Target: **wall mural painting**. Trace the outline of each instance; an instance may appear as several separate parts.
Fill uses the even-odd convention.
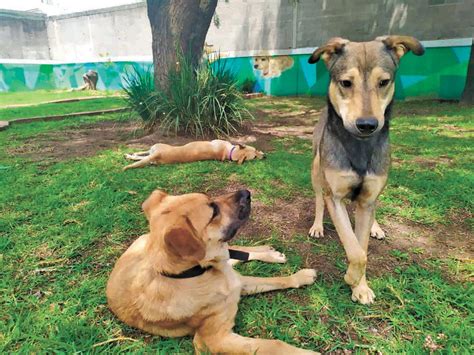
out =
[[[326,95],[329,78],[328,73],[322,61],[315,66],[307,63],[310,54],[298,54],[273,56],[266,52],[261,52],[252,57],[231,57],[224,54],[217,54],[220,61],[235,74],[241,84],[251,82],[254,92],[263,92],[269,95],[279,96],[298,95]],[[400,66],[396,80],[396,98],[401,99],[409,97],[426,97],[446,99],[460,99],[464,88],[471,46],[454,46],[450,47],[428,47],[424,56],[415,59],[411,53],[407,54]],[[133,67],[143,70],[150,67],[151,62],[135,61],[119,61],[114,62],[48,64],[0,63],[0,92],[9,92],[35,90],[51,90],[77,88],[84,84],[82,77],[88,70],[96,70],[99,75],[98,90],[120,90],[124,82],[124,74]],[[208,54],[209,61],[216,57]]]

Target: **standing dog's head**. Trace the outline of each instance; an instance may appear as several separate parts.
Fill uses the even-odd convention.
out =
[[[308,61],[310,63],[315,63],[322,57],[330,73],[329,99],[337,114],[342,118],[345,129],[354,135],[362,138],[370,136],[379,131],[384,126],[385,111],[393,99],[395,74],[400,58],[410,50],[416,55],[424,54],[424,48],[417,39],[407,36],[386,36],[377,38],[370,42],[354,42],[341,38],[332,38],[328,43],[314,51]]]
[[[204,194],[194,193],[177,196],[169,195],[162,191],[156,189],[143,204],[142,207],[150,225],[150,237],[149,248],[164,250],[171,260],[191,262],[199,262],[205,259],[211,259],[215,256],[222,255],[223,251],[227,250],[225,243],[234,237],[239,229],[249,218],[251,207],[251,198],[249,190],[243,190],[213,198]]]
[[[263,159],[265,158],[265,154],[261,151],[260,151],[253,147],[241,144],[237,144],[235,150],[232,155],[232,160],[236,160],[240,166],[244,161],[249,160],[259,159]]]

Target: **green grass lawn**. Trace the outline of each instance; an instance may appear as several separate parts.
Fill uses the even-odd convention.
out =
[[[14,105],[25,105],[29,104],[31,105],[51,101],[65,99],[77,98],[95,96],[114,96],[120,93],[120,91],[73,91],[59,90],[55,91],[39,90],[34,91],[30,91],[6,93],[0,92],[0,108],[5,106]]]
[[[61,103],[40,104],[32,106],[9,108],[0,108],[0,120],[8,121],[13,119],[20,118],[41,117],[66,114],[116,108],[127,106],[126,105],[123,99],[119,97],[107,97],[105,98],[100,98],[81,101]]]
[[[259,276],[286,275],[308,265],[319,270],[317,283],[303,289],[282,291],[242,298],[234,330],[245,336],[275,338],[323,352],[348,350],[360,353],[430,353],[426,338],[431,337],[440,353],[472,353],[474,337],[472,329],[474,297],[471,237],[474,194],[474,107],[425,101],[416,103],[398,103],[392,127],[393,163],[388,186],[381,196],[378,216],[391,233],[387,241],[371,241],[368,278],[377,296],[375,304],[364,306],[351,302],[349,289],[344,283],[345,257],[329,220],[326,238],[317,240],[308,238],[304,232],[310,228],[313,204],[310,179],[311,141],[287,136],[270,139],[268,159],[239,165],[219,162],[207,162],[146,168],[122,172],[127,139],[111,149],[99,150],[89,157],[78,155],[62,159],[40,159],[48,150],[38,144],[38,154],[22,155],[22,148],[40,138],[61,137],[106,120],[125,125],[120,115],[108,115],[53,122],[40,122],[14,126],[0,133],[0,302],[0,352],[132,352],[192,353],[192,338],[168,339],[145,334],[124,325],[107,309],[105,294],[106,280],[116,260],[132,241],[147,230],[146,220],[139,207],[153,189],[160,188],[176,194],[200,191],[211,193],[244,186],[252,190],[254,205],[253,218],[237,240],[244,244],[272,244],[287,255],[289,262],[282,265],[253,262],[238,267],[243,274]],[[302,98],[264,98],[250,101],[256,116],[268,122],[286,112],[319,110],[325,100]],[[413,233],[401,239],[402,226],[413,228]],[[449,240],[457,240],[459,248],[448,248]],[[468,252],[468,257],[457,257],[454,252]]]

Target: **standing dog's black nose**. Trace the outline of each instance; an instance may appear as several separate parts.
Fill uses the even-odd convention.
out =
[[[256,69],[258,69],[258,64],[255,64],[254,67]]]
[[[359,131],[360,132],[364,134],[369,134],[373,132],[377,129],[378,125],[378,120],[373,117],[365,117],[363,118],[358,118],[356,121],[356,126]]]

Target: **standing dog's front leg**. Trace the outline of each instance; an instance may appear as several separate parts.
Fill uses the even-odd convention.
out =
[[[369,237],[371,228],[374,222],[375,212],[375,208],[374,203],[364,203],[358,202],[356,207],[355,216],[355,233],[358,240],[365,253],[367,254]],[[367,283],[365,274],[365,272],[358,285],[352,287],[352,300],[360,302],[362,304],[368,304],[373,303],[375,296],[374,292],[369,287]]]
[[[355,213],[355,234],[361,246],[366,254],[368,249],[369,237],[374,225],[377,224],[375,220],[375,202],[380,193],[383,189],[387,180],[387,175],[378,176],[368,174],[365,178],[363,189],[357,200],[357,203]],[[352,289],[352,301],[358,301],[363,304],[372,304],[375,298],[374,292],[369,287],[367,283],[365,273],[359,284]]]
[[[313,224],[309,232],[309,236],[319,238],[324,236],[323,222],[324,210],[324,203],[321,178],[320,173],[320,161],[319,154],[317,154],[314,159],[312,165],[311,177],[312,181],[313,189],[315,193],[315,216]]]
[[[327,196],[325,199],[327,207],[340,239],[344,247],[349,264],[347,271],[344,278],[346,282],[352,287],[356,287],[361,281],[365,274],[367,259],[367,254],[361,246],[357,238],[352,229],[349,217],[346,209],[340,198],[332,197]]]

